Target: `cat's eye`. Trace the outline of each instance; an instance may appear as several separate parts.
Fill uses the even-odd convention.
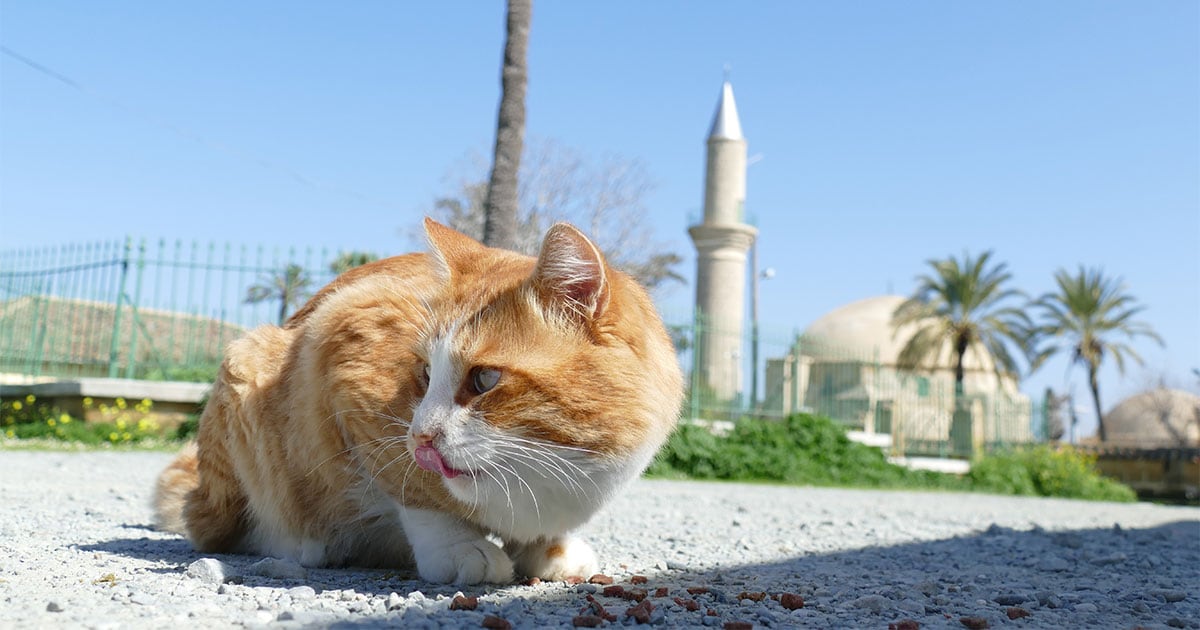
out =
[[[423,364],[422,366],[421,377],[424,383],[427,384],[429,383],[431,375],[431,368],[429,364]]]
[[[501,374],[499,370],[488,368],[476,367],[471,370],[469,376],[470,386],[476,394],[483,394],[494,388],[497,384],[500,378]]]

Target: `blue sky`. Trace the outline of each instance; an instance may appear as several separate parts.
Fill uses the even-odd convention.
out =
[[[1136,343],[1148,363],[1119,376],[1110,364],[1100,380],[1106,407],[1160,379],[1196,391],[1200,345],[1200,5],[1190,0],[1011,2],[539,2],[535,7],[529,57],[528,132],[597,155],[613,153],[641,160],[659,185],[648,200],[657,237],[685,255],[684,275],[695,274],[686,227],[701,207],[704,139],[728,63],[750,154],[762,156],[750,169],[746,207],[760,228],[760,263],[778,272],[761,290],[761,319],[768,334],[784,335],[851,301],[889,292],[907,294],[928,259],[990,249],[1011,267],[1018,287],[1034,295],[1050,289],[1055,268],[1097,265],[1123,278],[1168,346]],[[414,246],[405,234],[448,188],[444,176],[468,151],[489,151],[495,122],[503,31],[503,3],[68,2],[0,0],[0,44],[80,84],[73,88],[0,54],[0,249],[134,235],[402,252]],[[1060,359],[1025,381],[1027,392],[1071,386],[1086,404],[1085,375]],[[686,313],[694,290],[689,284],[662,297],[664,311]]]

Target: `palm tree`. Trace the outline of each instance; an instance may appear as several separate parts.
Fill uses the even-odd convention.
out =
[[[498,115],[493,164],[485,199],[484,243],[489,246],[513,249],[517,246],[518,177],[525,125],[525,99],[527,80],[527,48],[532,12],[532,0],[508,0],[507,7],[506,39],[502,69],[502,94]]]
[[[972,348],[991,357],[997,376],[1004,374],[1016,375],[1019,370],[1012,348],[1028,357],[1032,324],[1021,309],[1004,304],[1025,296],[1021,291],[1006,287],[1012,278],[1003,263],[989,267],[992,251],[986,251],[976,259],[964,253],[963,259],[929,260],[934,273],[919,276],[916,293],[897,307],[892,317],[893,331],[909,326],[916,329],[905,343],[898,358],[898,368],[910,370],[935,366],[948,344],[952,349],[955,362],[955,396],[963,392],[965,354]]]
[[[379,256],[371,252],[361,251],[351,251],[342,253],[331,262],[329,266],[331,272],[337,276],[352,268],[357,267],[378,260]]]
[[[1050,356],[1064,350],[1072,352],[1072,362],[1086,366],[1101,442],[1107,439],[1099,391],[1098,374],[1100,366],[1106,356],[1111,356],[1123,375],[1126,358],[1131,358],[1141,365],[1142,359],[1129,345],[1111,340],[1115,335],[1131,339],[1141,336],[1148,337],[1163,345],[1162,339],[1146,323],[1132,320],[1145,308],[1137,305],[1135,298],[1127,293],[1121,279],[1105,276],[1101,269],[1080,267],[1076,275],[1060,268],[1055,274],[1057,291],[1044,294],[1034,303],[1039,312],[1039,323],[1035,330],[1040,339],[1065,339],[1065,345],[1052,344],[1041,350],[1034,359],[1033,368],[1037,368]]]
[[[278,322],[281,327],[286,320],[288,312],[292,307],[298,305],[309,296],[312,280],[300,265],[291,262],[279,273],[271,277],[265,278],[259,283],[248,288],[245,303],[249,304],[278,299],[280,303]]]

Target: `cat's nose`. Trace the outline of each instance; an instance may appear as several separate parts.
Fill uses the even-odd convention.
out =
[[[412,438],[418,447],[421,446],[433,446],[434,441],[438,436],[438,432],[431,433],[420,433],[412,435]]]

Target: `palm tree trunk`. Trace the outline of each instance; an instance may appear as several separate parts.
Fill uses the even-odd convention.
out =
[[[1106,442],[1107,438],[1099,393],[1097,373],[1098,371],[1098,366],[1089,363],[1089,386],[1092,394],[1098,426],[1098,432],[1101,443]]]
[[[955,398],[963,394],[964,390],[965,370],[964,366],[965,360],[965,354],[968,348],[968,340],[964,337],[956,340],[955,347],[956,358],[955,375]]]
[[[502,70],[502,94],[498,115],[493,164],[485,200],[485,219],[483,241],[486,245],[511,249],[517,247],[518,177],[525,123],[525,98],[527,82],[527,46],[532,14],[532,0],[507,0],[506,40]]]

